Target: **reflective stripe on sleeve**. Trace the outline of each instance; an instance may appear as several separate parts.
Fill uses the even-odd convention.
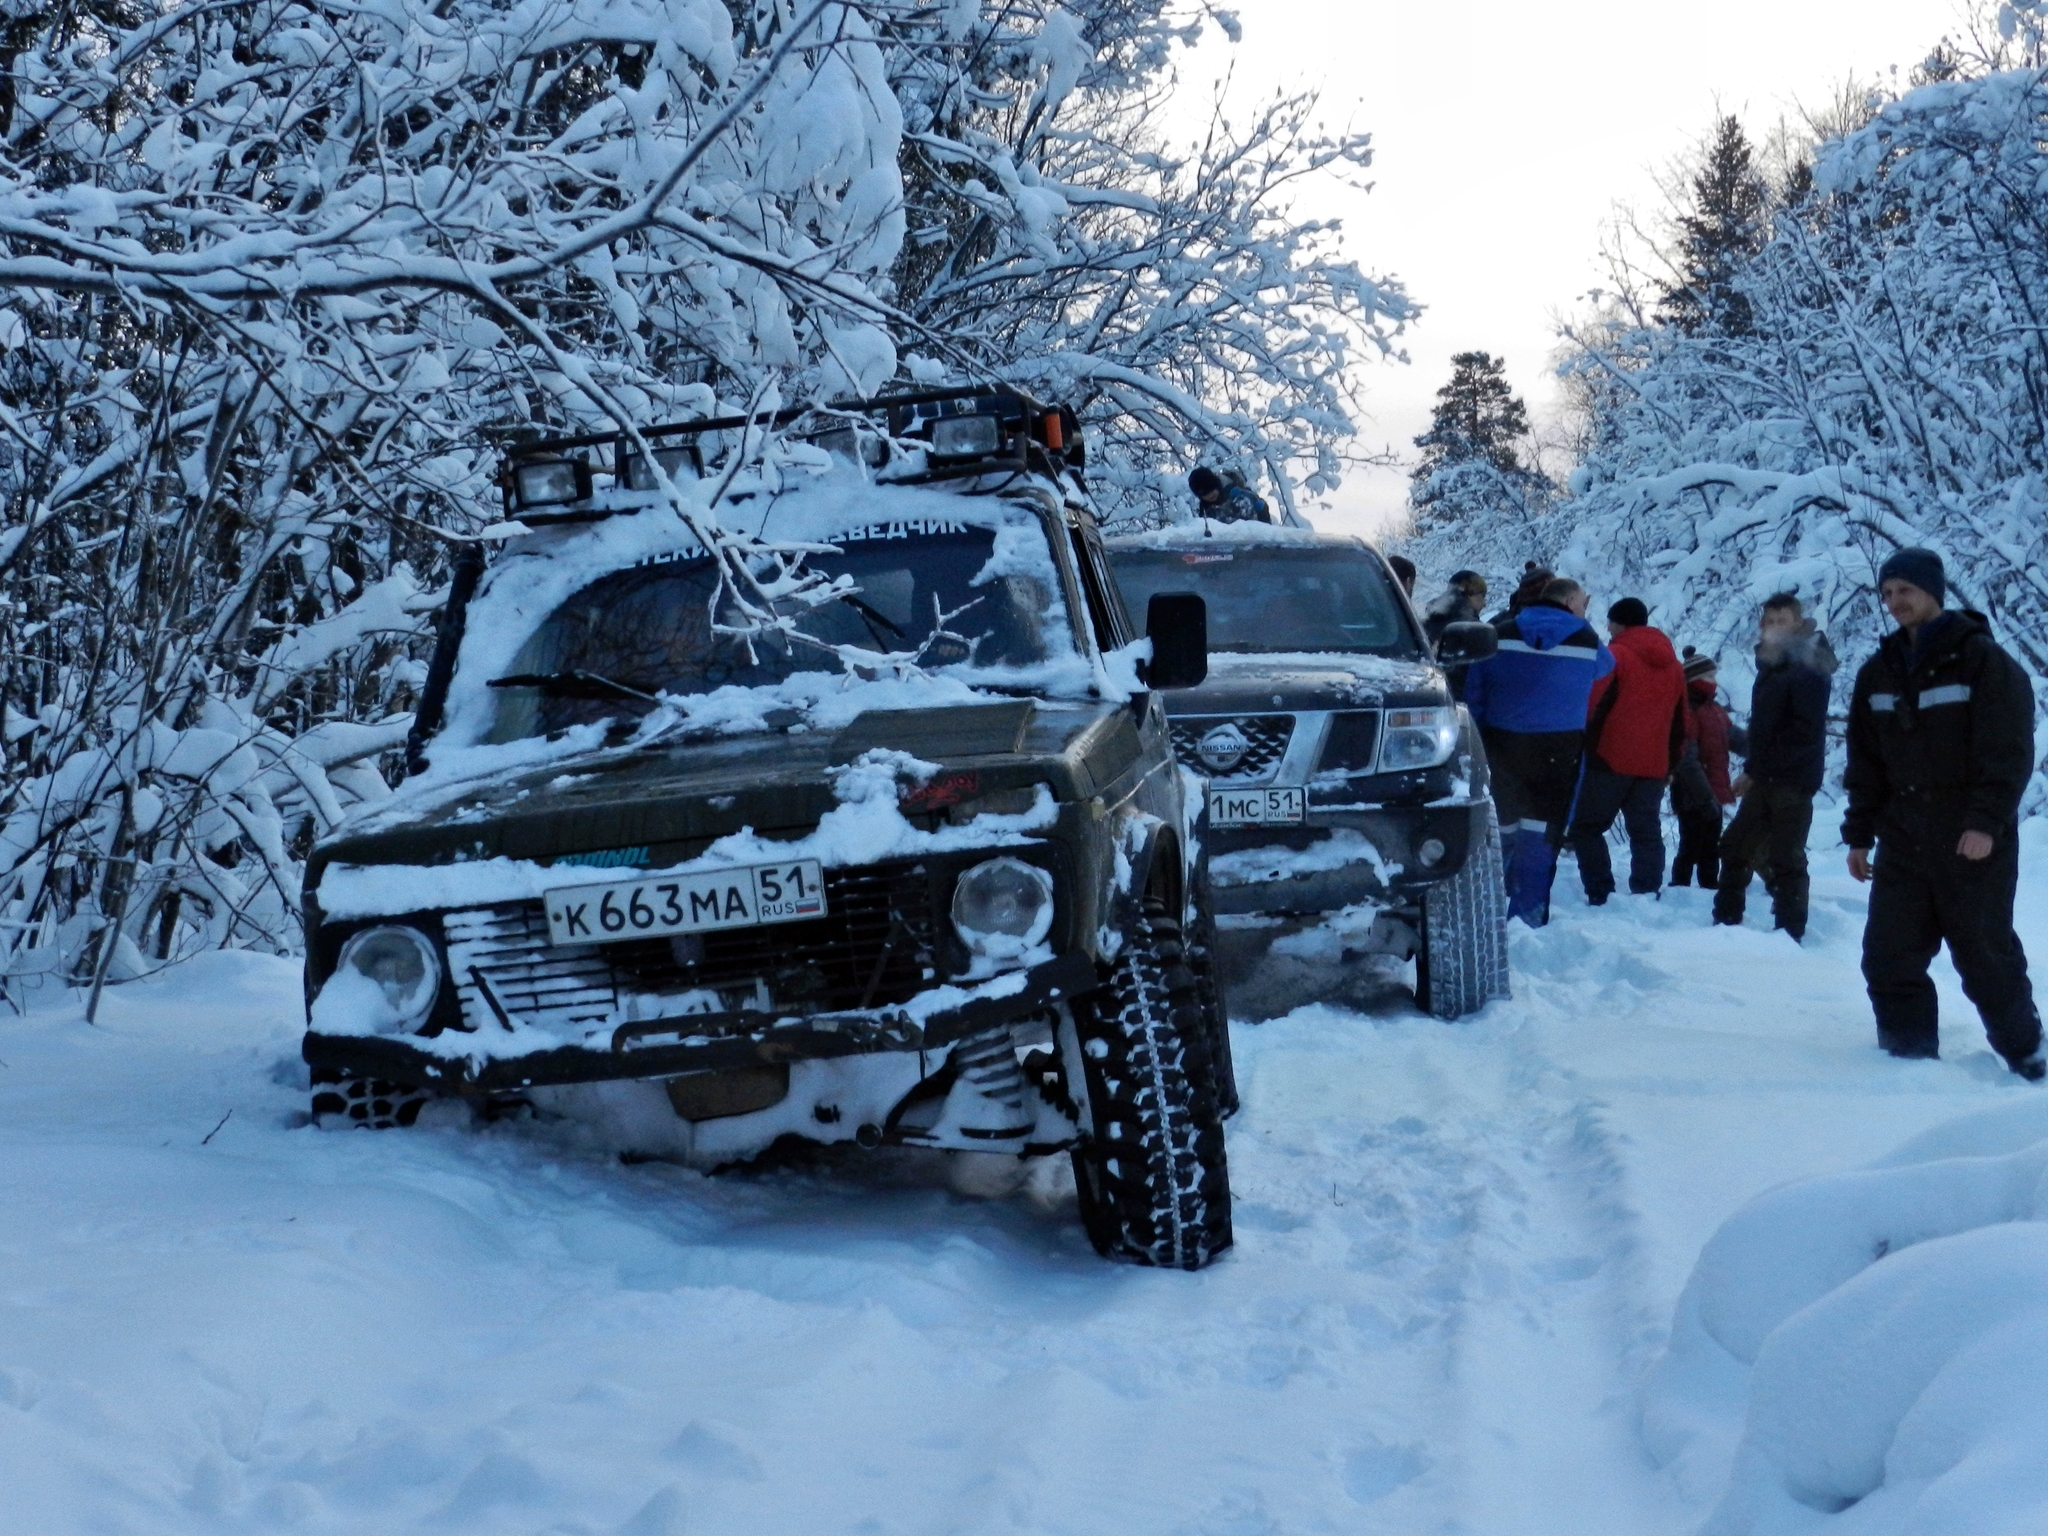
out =
[[[1562,645],[1547,650],[1540,649],[1520,640],[1503,638],[1497,641],[1495,653],[1514,653],[1556,659],[1564,659],[1591,662],[1597,661],[1597,651],[1583,647]]]
[[[1879,712],[1892,712],[1896,709],[1897,696],[1889,693],[1874,693],[1869,696],[1869,706],[1872,711]]]
[[[1918,696],[1918,705],[1923,708],[1933,706],[1968,702],[1972,694],[1971,686],[1966,684],[1953,684],[1922,690]]]
[[[1519,831],[1532,832],[1540,834],[1548,832],[1548,825],[1544,820],[1525,818],[1516,823]]]

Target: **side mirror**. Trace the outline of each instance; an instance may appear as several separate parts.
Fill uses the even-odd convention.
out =
[[[1467,621],[1447,624],[1437,643],[1436,654],[1439,663],[1451,665],[1467,664],[1488,659],[1496,653],[1498,640],[1496,632],[1490,624]]]
[[[1188,593],[1158,593],[1149,598],[1146,631],[1154,652],[1149,663],[1139,663],[1139,677],[1148,689],[1159,690],[1196,687],[1206,680],[1208,665],[1206,603],[1202,597]]]

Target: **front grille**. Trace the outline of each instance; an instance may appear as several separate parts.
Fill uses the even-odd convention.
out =
[[[1170,729],[1175,755],[1181,764],[1196,773],[1220,782],[1255,780],[1271,775],[1286,751],[1295,726],[1295,717],[1287,714],[1239,716],[1190,716],[1171,719]],[[1199,751],[1200,742],[1210,732],[1226,724],[1234,725],[1249,743],[1241,758],[1226,770],[1220,772],[1204,762]]]
[[[932,875],[923,862],[826,871],[827,916],[816,920],[710,932],[676,943],[667,938],[640,939],[602,946],[551,946],[543,902],[527,901],[444,914],[450,966],[467,1027],[496,1029],[497,1018],[475,977],[480,974],[505,1012],[535,1027],[575,1038],[615,1014],[623,997],[673,995],[707,988],[730,994],[763,983],[774,1008],[796,1012],[830,1011],[902,1003],[930,983],[936,922]]]
[[[465,1028],[497,1029],[499,1022],[477,978],[481,976],[500,1007],[521,1021],[555,1033],[580,1033],[579,1027],[603,1020],[615,1010],[617,999],[611,966],[596,946],[551,946],[543,903],[534,901],[445,913],[442,920],[450,971],[458,992]]]

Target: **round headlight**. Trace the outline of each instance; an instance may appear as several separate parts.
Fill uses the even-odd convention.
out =
[[[441,978],[441,964],[432,943],[416,929],[396,925],[367,928],[350,937],[341,951],[336,974],[351,973],[375,985],[401,1025],[410,1026],[423,1020],[435,1001]]]
[[[1053,882],[1048,872],[1012,857],[999,857],[976,865],[958,878],[952,905],[952,921],[961,938],[974,953],[999,958],[1015,958],[1047,937],[1053,917]]]

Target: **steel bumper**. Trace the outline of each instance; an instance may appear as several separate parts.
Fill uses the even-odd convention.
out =
[[[1220,914],[1314,914],[1366,902],[1408,902],[1462,870],[1475,839],[1484,838],[1489,801],[1483,799],[1447,805],[1348,809],[1310,806],[1302,827],[1213,830],[1206,837],[1211,862],[1210,889],[1214,910]],[[1269,851],[1279,865],[1286,855],[1307,852],[1339,831],[1356,832],[1370,843],[1379,860],[1360,858],[1326,868],[1238,874],[1232,863],[1258,863],[1257,854]],[[1421,866],[1415,850],[1432,837],[1445,845],[1444,856],[1428,869]],[[1255,857],[1240,862],[1227,857],[1241,852]]]
[[[1022,987],[1005,995],[974,997],[957,1007],[915,1018],[902,1007],[799,1016],[728,1012],[623,1026],[614,1033],[610,1049],[569,1045],[516,1056],[452,1056],[425,1049],[406,1037],[305,1034],[301,1054],[309,1066],[467,1094],[513,1091],[532,1086],[674,1076],[681,1073],[888,1051],[916,1051],[944,1045],[981,1030],[1004,1024],[1097,988],[1098,972],[1092,959],[1076,952],[1026,970]],[[673,1037],[671,1043],[642,1044],[649,1037]]]

